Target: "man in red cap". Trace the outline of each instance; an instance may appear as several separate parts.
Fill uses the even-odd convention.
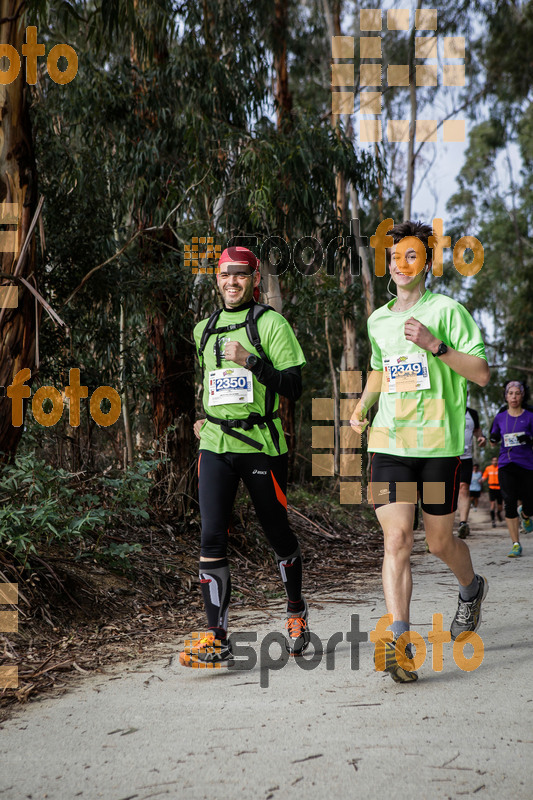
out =
[[[229,521],[240,478],[248,490],[264,532],[275,553],[287,595],[287,649],[291,655],[301,655],[311,639],[307,625],[308,608],[302,593],[302,560],[298,541],[288,523],[286,494],[287,476],[287,448],[278,412],[279,394],[294,400],[301,396],[301,368],[305,363],[304,355],[288,322],[274,310],[257,302],[261,277],[257,257],[246,247],[229,247],[220,255],[217,284],[224,306],[195,327],[194,336],[203,373],[205,417],[194,424],[194,431],[200,442],[198,466],[200,511],[202,523],[201,550],[199,571],[208,624],[207,634],[180,653],[179,662],[185,666],[226,666],[234,663],[227,630],[231,583],[227,552]]]

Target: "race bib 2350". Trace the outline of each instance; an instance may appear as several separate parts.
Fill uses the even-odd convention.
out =
[[[226,369],[214,370],[209,373],[209,396],[208,405],[213,406],[226,404],[241,403],[241,404],[253,402],[253,384],[252,375],[250,371],[244,368],[228,368]]]

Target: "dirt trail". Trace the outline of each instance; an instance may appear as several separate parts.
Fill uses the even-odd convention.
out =
[[[282,629],[280,603],[234,624],[234,629],[257,633],[255,668],[242,671],[183,669],[174,656],[119,666],[102,676],[88,678],[66,695],[29,704],[3,725],[0,736],[0,800],[73,800],[123,800],[191,796],[198,798],[321,798],[332,796],[377,798],[396,793],[414,800],[463,798],[531,800],[533,695],[531,677],[532,644],[531,615],[533,536],[523,537],[523,558],[507,559],[510,541],[503,524],[492,530],[486,509],[471,513],[470,546],[476,570],[487,577],[490,587],[479,632],[484,646],[484,660],[474,671],[463,671],[455,661],[451,644],[445,644],[442,672],[433,671],[431,644],[416,684],[400,685],[373,670],[373,644],[363,641],[359,650],[345,638],[357,613],[361,631],[371,631],[385,610],[379,583],[346,597],[310,598],[312,630],[331,652],[273,668],[281,649],[271,642],[268,662],[264,637]],[[412,627],[426,639],[434,613],[442,613],[446,629],[455,613],[457,590],[452,576],[434,557],[424,553],[420,531],[413,560],[415,581],[412,608]],[[175,653],[183,643],[176,639]]]

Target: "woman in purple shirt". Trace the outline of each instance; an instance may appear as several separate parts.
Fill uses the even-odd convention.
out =
[[[533,529],[533,455],[533,411],[523,407],[526,391],[524,384],[518,381],[509,381],[505,386],[505,397],[508,408],[499,412],[493,421],[490,437],[491,443],[502,441],[498,462],[498,476],[505,504],[505,517],[513,545],[508,557],[519,557],[522,553],[522,547],[519,540],[519,515],[520,513],[523,533],[530,533]],[[518,498],[522,500],[522,506],[517,509]]]

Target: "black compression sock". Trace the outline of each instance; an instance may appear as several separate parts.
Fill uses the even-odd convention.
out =
[[[227,643],[227,633],[225,629],[216,627],[211,627],[208,629],[214,633],[216,639],[221,641],[222,645]]]
[[[281,557],[277,555],[278,564],[289,602],[300,603],[302,596],[302,560],[299,545],[297,549],[291,556]]]
[[[302,611],[305,609],[305,605],[303,599],[299,601],[287,601],[287,612],[292,613],[297,613]]]
[[[228,561],[225,557],[214,561],[200,561],[199,568],[199,574],[202,592],[209,628],[226,632],[227,628],[228,609],[231,595],[231,581]]]

